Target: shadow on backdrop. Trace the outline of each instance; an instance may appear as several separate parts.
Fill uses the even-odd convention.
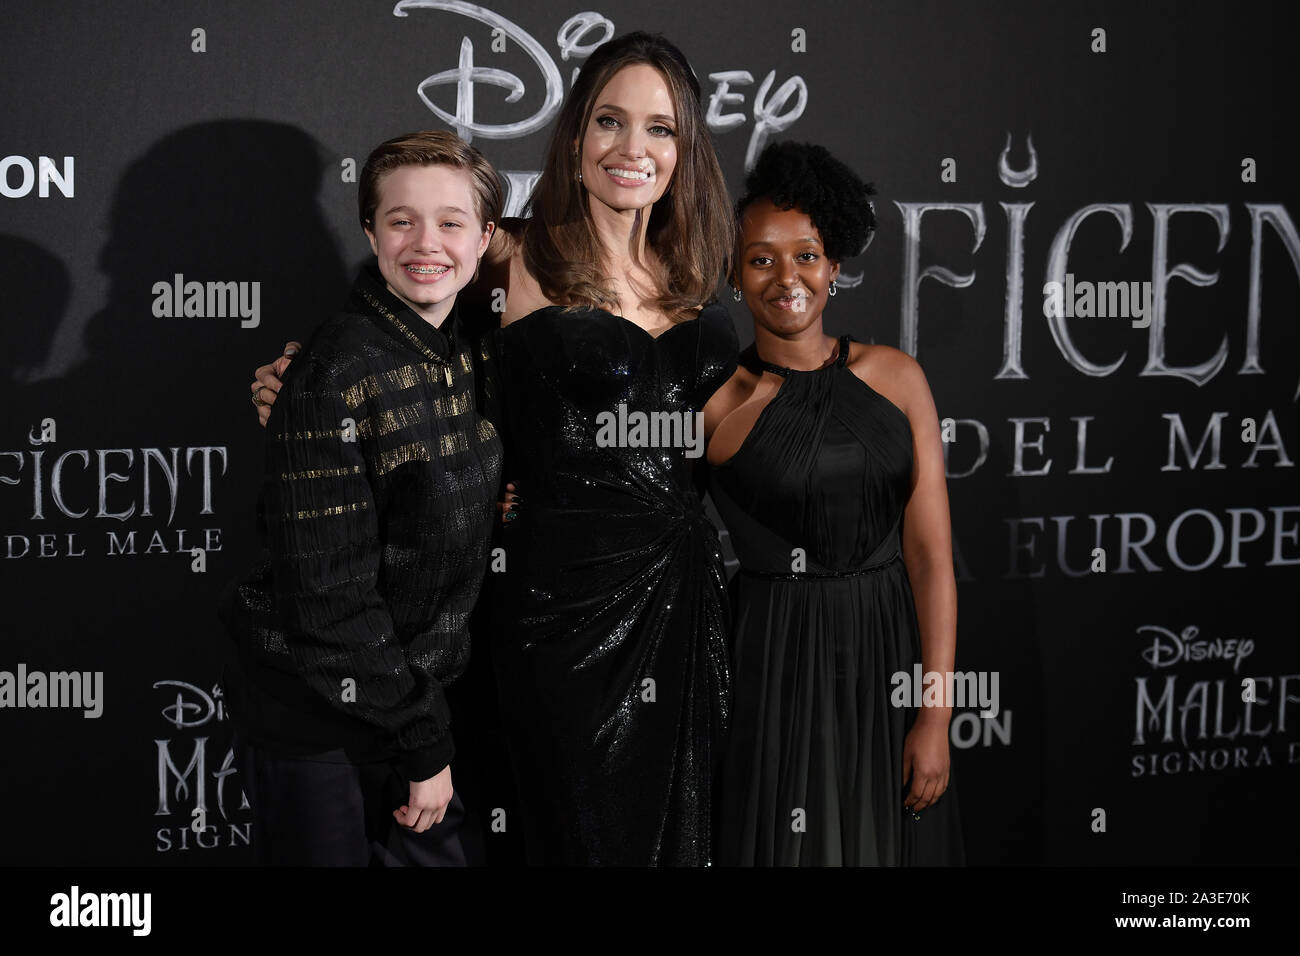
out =
[[[179,588],[153,555],[143,566],[95,554],[63,566],[57,583],[33,563],[25,587],[84,595],[83,601],[64,603],[57,626],[61,633],[133,635],[117,649],[118,666],[143,687],[174,670],[202,674],[227,652],[214,611],[220,589],[231,576],[243,573],[255,558],[254,513],[263,460],[263,435],[248,397],[255,367],[275,357],[289,337],[306,341],[320,323],[344,304],[352,276],[319,201],[334,160],[305,132],[287,124],[252,119],[195,124],[165,136],[127,166],[116,188],[98,266],[109,278],[106,301],[84,326],[84,359],[63,376],[26,384],[28,371],[45,365],[70,296],[70,263],[24,239],[0,236],[0,287],[6,311],[0,339],[7,362],[0,393],[20,424],[11,443],[46,416],[57,420],[61,448],[226,447],[228,468],[215,471],[213,524],[224,525],[223,546],[206,575],[187,575]],[[496,693],[483,654],[463,680],[451,689],[457,736],[456,785],[470,810],[464,839],[471,862],[483,862],[490,807],[510,805],[508,771],[499,742],[479,745],[474,733],[492,722]],[[190,283],[241,283],[248,294],[257,282],[256,324],[227,308],[210,309],[206,293],[201,315],[176,315],[175,301],[156,309],[158,283],[172,285]],[[97,862],[146,862],[132,833],[106,837],[92,855]],[[120,749],[106,748],[93,772],[129,765],[131,776],[148,780],[149,768],[130,739]],[[152,727],[158,704],[146,694],[130,704],[130,726]],[[185,482],[176,525],[198,513],[198,498]],[[126,818],[140,809],[124,791],[109,812]],[[85,852],[70,845],[52,852],[55,858],[85,863]],[[475,767],[482,767],[498,782],[477,796]],[[113,486],[114,503],[125,508],[137,488]],[[138,600],[109,599],[127,578]],[[93,486],[74,488],[78,507],[93,499]],[[123,523],[90,516],[85,524],[122,529]],[[508,845],[501,833],[490,840],[493,853]],[[65,782],[51,779],[50,800]],[[63,479],[89,480],[75,469]],[[202,860],[167,858],[173,866]]]
[[[4,321],[0,323],[0,355],[4,356],[4,392],[7,408],[16,408],[18,394],[33,373],[44,365],[50,357],[54,339],[70,299],[70,273],[64,262],[44,248],[18,236],[0,235],[0,300],[4,308]]]

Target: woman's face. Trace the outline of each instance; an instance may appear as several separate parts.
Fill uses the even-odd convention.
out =
[[[825,256],[820,235],[808,216],[797,208],[781,210],[765,197],[750,204],[743,213],[737,260],[739,287],[755,322],[774,334],[784,336],[796,335],[821,319],[830,284],[839,275],[839,265]]]
[[[365,230],[389,290],[424,318],[438,326],[453,306],[455,294],[471,281],[494,228],[479,223],[469,171],[443,165],[413,165],[400,167],[384,175],[378,183],[378,199],[372,227]]]
[[[642,208],[658,200],[668,188],[677,160],[677,120],[667,82],[657,70],[646,64],[635,64],[620,69],[598,93],[580,148],[580,166],[583,184],[592,198],[615,210]]]

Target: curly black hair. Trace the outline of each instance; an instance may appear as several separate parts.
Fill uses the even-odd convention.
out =
[[[796,208],[807,214],[820,234],[826,257],[838,261],[859,254],[876,228],[876,217],[869,197],[876,194],[873,184],[864,181],[822,146],[807,143],[773,142],[763,150],[745,182],[745,193],[735,206],[738,225],[746,207],[765,197],[780,209]]]

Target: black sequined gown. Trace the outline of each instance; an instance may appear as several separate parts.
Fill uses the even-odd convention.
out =
[[[739,358],[748,369],[777,371],[785,380],[731,460],[713,471],[711,491],[741,564],[732,592],[735,623],[733,720],[721,786],[719,862],[728,865],[944,865],[965,860],[953,786],[917,819],[903,808],[902,752],[917,711],[891,706],[891,675],[920,661],[919,629],[907,571],[900,554],[903,511],[910,493],[913,465],[912,434],[905,413],[859,379],[846,365],[850,339],[843,337],[836,363],[816,371],[793,371],[762,363],[751,346]]]
[[[503,327],[497,340],[501,408],[496,417],[506,446],[504,476],[518,485],[520,514],[503,532],[506,566],[493,591],[496,613],[494,647],[504,727],[519,787],[526,853],[530,864],[705,865],[712,861],[714,785],[729,713],[725,578],[716,531],[702,510],[703,437],[693,458],[681,447],[612,447],[598,440],[600,412],[696,412],[735,369],[738,343],[726,308],[714,303],[655,338],[625,318],[595,308],[571,312],[548,306]]]

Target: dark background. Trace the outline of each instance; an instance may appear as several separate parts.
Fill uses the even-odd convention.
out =
[[[807,107],[771,137],[820,142],[878,186],[879,232],[827,312],[828,332],[902,345],[906,204],[978,203],[988,230],[976,251],[971,221],[956,211],[926,213],[918,263],[974,276],[963,288],[926,278],[919,286],[916,348],[942,417],[980,421],[990,436],[983,466],[949,482],[959,577],[958,669],[998,671],[1003,714],[994,722],[958,715],[953,756],[971,863],[1276,863],[1295,858],[1300,712],[1294,564],[1273,563],[1275,509],[1297,508],[1300,269],[1277,231],[1265,224],[1260,251],[1259,374],[1245,374],[1254,203],[1296,209],[1293,57],[1281,17],[1264,4],[948,2],[651,5],[608,0],[593,5],[617,30],[661,30],[687,53],[709,97],[715,72],[749,70],[737,127],[713,133],[734,196],[743,178],[760,83],[802,77]],[[340,165],[401,131],[444,124],[418,97],[421,80],[455,66],[466,36],[476,64],[517,74],[526,92],[513,104],[493,85],[474,86],[475,121],[498,126],[531,118],[543,104],[542,73],[510,29],[500,53],[483,21],[430,8],[395,17],[393,2],[7,3],[0,41],[0,156],[75,158],[74,196],[0,198],[0,453],[0,669],[103,671],[105,704],[99,720],[66,710],[0,710],[0,863],[214,865],[248,861],[237,773],[223,775],[231,731],[216,688],[225,647],[213,609],[220,589],[254,558],[253,510],[263,440],[247,398],[252,372],[333,310],[368,251]],[[1202,363],[1226,340],[1227,362],[1208,382],[1144,372],[1153,336],[1120,318],[1069,320],[1073,341],[1095,363],[1121,362],[1109,376],[1088,376],[1067,362],[1043,319],[1041,291],[1050,242],[1073,212],[1096,202],[1128,206],[1133,236],[1123,252],[1116,220],[1096,214],[1079,226],[1068,264],[1080,280],[1151,280],[1155,204],[1224,204],[1230,226],[1223,244],[1210,216],[1186,211],[1171,218],[1167,261],[1218,275],[1211,286],[1170,280],[1164,341],[1169,366]],[[238,318],[155,318],[152,287],[179,272],[188,280],[261,282],[261,325],[242,329]],[[502,780],[471,765],[491,749],[491,725],[471,726],[491,693],[480,664],[459,692],[466,803],[509,807]],[[1034,203],[1025,224],[1022,378],[1003,377],[1009,219],[998,203]],[[562,59],[556,31],[584,7],[503,1],[488,8],[537,40],[567,82],[585,54]],[[1141,656],[1153,639],[1145,627],[1254,644],[1238,670],[1225,660],[1186,660],[1156,669]],[[1270,523],[1228,569],[1229,543],[1205,570],[1179,570],[1164,543],[1173,521],[1190,510],[1176,542],[1187,564],[1211,553],[1213,521],[1229,533],[1232,508],[1258,510]],[[522,136],[473,140],[503,172],[537,170],[550,126]],[[1180,415],[1194,448],[1213,413],[1224,412],[1218,470],[1171,455],[1167,415]],[[1149,515],[1158,532],[1146,549],[1159,571],[1119,563],[1122,513]],[[1046,476],[1013,475],[1014,418],[1049,418],[1042,451],[1023,450],[1027,470],[1053,459]],[[1155,700],[1173,676],[1173,740],[1162,723],[1136,744],[1139,680]],[[1057,567],[1057,517],[1068,521],[1064,560],[1083,569],[1093,546],[1096,514],[1109,570],[1072,578]],[[1038,177],[1024,189],[1003,184],[996,161],[1010,132],[1012,168],[1027,165],[1026,135],[1038,154]],[[1273,415],[1284,453],[1241,443],[1241,419]],[[175,515],[162,471],[144,461],[144,449],[181,449]],[[1300,511],[1278,512],[1281,559],[1300,562]],[[949,470],[968,471],[980,451],[974,425],[959,426]],[[1087,465],[1114,461],[1107,475],[1074,474],[1078,417],[1089,415]],[[96,518],[98,454],[133,449],[107,457],[107,511],[136,510],[129,519]],[[1040,518],[1034,554],[1012,553],[1009,521]],[[51,468],[63,452],[81,449],[60,475],[67,517],[54,505]],[[474,852],[508,862],[511,838],[487,833]],[[1262,702],[1244,727],[1240,679],[1254,676]],[[192,572],[189,549],[220,528],[204,573]],[[135,555],[108,554],[108,535],[135,531]],[[433,103],[454,114],[456,87],[430,88]],[[744,344],[753,339],[748,316],[725,295]],[[56,441],[33,445],[45,418],[56,421]],[[208,813],[203,837],[187,829],[196,805]],[[209,513],[204,513],[203,455],[212,462]],[[1242,182],[1244,157],[1256,160],[1258,182]],[[940,180],[943,159],[956,160],[957,182]],[[1288,709],[1279,711],[1280,679],[1290,674]],[[807,53],[791,50],[794,29],[806,31]],[[1090,51],[1097,27],[1106,30],[1106,53]],[[204,29],[206,52],[193,51],[193,29]]]

